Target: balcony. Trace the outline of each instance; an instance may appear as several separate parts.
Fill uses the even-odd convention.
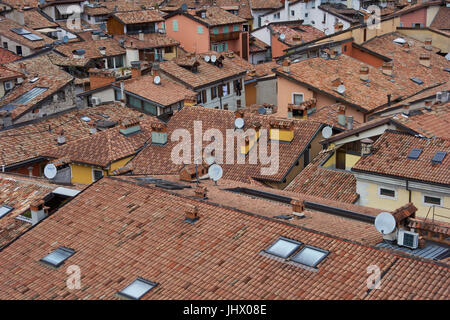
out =
[[[238,31],[234,32],[225,33],[215,34],[210,33],[210,40],[213,42],[217,42],[231,40],[238,40],[240,32]]]

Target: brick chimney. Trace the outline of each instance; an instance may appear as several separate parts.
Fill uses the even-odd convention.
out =
[[[33,226],[45,218],[48,214],[48,207],[45,207],[45,205],[44,200],[36,200],[31,203],[30,206],[31,217]]]
[[[367,65],[361,65],[360,68],[360,79],[363,81],[368,81],[369,79],[369,69]]]
[[[187,205],[185,212],[185,221],[189,223],[193,223],[199,219],[199,211],[197,206],[189,205]]]
[[[105,55],[106,55],[106,47],[102,46],[99,47],[100,54]]]
[[[207,198],[207,190],[206,186],[199,186],[195,189],[194,193],[195,191],[195,196],[205,199]]]
[[[90,130],[90,134],[92,135],[97,133],[97,128],[96,124],[92,119],[89,123]]]
[[[132,79],[141,77],[142,74],[141,69],[141,62],[139,61],[132,61],[131,64],[131,75]]]
[[[431,58],[429,54],[423,53],[419,55],[419,63],[424,66],[428,68],[432,67],[431,66]]]
[[[284,59],[282,62],[282,71],[286,73],[290,73],[290,60],[288,59]]]
[[[334,32],[338,32],[342,30],[343,30],[343,24],[340,22],[339,22],[335,24],[334,27]]]
[[[291,199],[292,210],[292,214],[296,217],[300,219],[305,217],[304,210],[305,210],[304,206],[304,202],[302,200],[298,200],[294,199],[292,201]]]
[[[270,128],[270,139],[273,140],[277,140],[287,142],[291,142],[294,138],[294,123],[292,120],[288,120],[274,119],[275,120],[270,120],[269,124]]]
[[[92,68],[93,69],[89,69],[90,87],[91,90],[105,86],[112,83],[116,80],[114,72],[110,70],[103,70]]]
[[[424,44],[425,44],[424,48],[429,51],[432,51],[432,40],[431,38],[427,38],[426,40],[425,38]]]
[[[393,75],[393,63],[391,62],[387,62],[383,63],[383,64],[381,68],[382,68],[382,70],[383,74],[391,76]]]
[[[64,134],[64,130],[62,129],[61,129],[58,134],[57,141],[58,145],[62,145],[66,143],[66,139]]]

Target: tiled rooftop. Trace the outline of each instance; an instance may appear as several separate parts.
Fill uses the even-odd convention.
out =
[[[438,29],[441,30],[450,30],[450,21],[449,16],[450,18],[450,7],[444,6],[442,6],[434,18],[430,26],[432,28]]]
[[[144,40],[140,40],[138,35],[119,36],[115,37],[120,40],[124,40],[124,46],[127,47],[141,49],[145,49],[158,48],[170,46],[174,46],[179,45],[178,41],[170,37],[165,34],[155,33],[151,33],[149,34],[143,34]]]
[[[56,27],[59,25],[49,20],[36,10],[26,10],[22,12],[24,13],[24,15],[25,25],[30,28],[35,29],[40,29],[45,28]]]
[[[113,14],[118,20],[125,24],[140,24],[145,23],[160,22],[164,21],[163,17],[163,13],[157,10],[141,10],[137,11],[118,12]]]
[[[0,48],[0,65],[15,61],[16,60],[20,59],[21,57],[6,49],[2,48]]]
[[[248,214],[111,178],[104,178],[80,194],[61,209],[1,252],[0,279],[2,286],[0,299],[117,299],[116,293],[139,277],[158,283],[157,287],[145,295],[143,299],[320,299],[448,299],[448,268],[424,261],[394,254],[371,247],[363,246],[261,216]],[[329,251],[329,255],[319,264],[316,272],[260,252],[270,247],[281,235]],[[39,259],[62,245],[76,251],[65,264],[78,265],[83,272],[82,290],[69,290],[65,284],[67,277],[66,268],[49,268],[39,263]],[[383,284],[379,290],[366,290],[367,270],[368,265],[377,265],[381,270]],[[200,218],[194,225],[184,222],[184,213],[188,206],[197,205]]]
[[[0,35],[12,40],[20,44],[28,47],[33,50],[37,49],[42,48],[47,44],[51,44],[54,40],[28,27],[19,24],[9,19],[2,17],[0,20]],[[10,30],[16,28],[22,28],[33,34],[37,35],[43,39],[34,41],[29,40],[23,36]]]
[[[361,158],[353,167],[351,171],[364,172],[392,176],[399,178],[407,178],[424,182],[442,184],[448,187],[450,184],[450,140],[438,138],[432,139],[425,139],[402,133],[387,131],[373,144],[372,154]],[[438,164],[434,164],[431,160],[435,156],[436,152],[446,152],[447,154],[442,163]],[[415,148],[423,150],[417,160],[411,160],[407,158],[412,149]]]
[[[282,33],[286,39],[280,40],[290,46],[296,45],[300,44],[304,42],[309,42],[319,38],[325,36],[325,33],[314,27],[310,25],[303,25],[301,21],[297,23],[292,23],[280,24],[278,23],[269,25],[269,27],[275,35],[279,37]]]
[[[279,0],[250,0],[250,4],[252,9],[255,10],[271,9],[275,9],[279,8],[283,6],[282,2]]]
[[[121,55],[125,54],[126,50],[120,46],[119,42],[114,39],[106,39],[102,40],[93,40],[81,42],[77,42],[60,45],[55,48],[55,50],[63,54],[69,60],[76,63],[77,60],[91,59],[95,59],[112,56]],[[73,50],[85,49],[84,59],[74,58],[73,55]],[[102,55],[98,47],[105,47],[105,55]]]
[[[341,129],[346,129],[346,127],[341,125],[338,121],[338,114],[339,108],[343,105],[339,103],[331,105],[318,107],[307,117],[312,120],[321,122],[328,125]],[[360,123],[354,119],[353,122],[353,126],[354,128],[360,125]]]
[[[209,7],[205,9],[190,10],[186,13],[197,20],[200,21],[209,27],[231,24],[239,24],[246,23],[247,21],[217,6],[212,6],[214,7]],[[206,17],[202,19],[201,15],[197,15],[198,10],[206,10]]]

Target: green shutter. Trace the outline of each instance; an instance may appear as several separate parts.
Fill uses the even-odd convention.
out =
[[[219,32],[219,28],[218,27],[214,27],[213,30],[213,34],[218,34]]]
[[[199,34],[203,34],[203,27],[202,26],[198,26],[197,29],[197,33]]]
[[[173,27],[173,31],[176,31],[174,32],[178,31],[178,21],[177,20],[173,20],[173,24],[172,22]]]
[[[239,31],[239,26],[238,25],[234,25],[233,27],[233,31],[235,32]]]
[[[224,47],[224,51],[228,51],[228,44],[229,43],[225,42]]]
[[[224,26],[223,29],[223,33],[228,33],[229,31],[229,30],[228,26]]]

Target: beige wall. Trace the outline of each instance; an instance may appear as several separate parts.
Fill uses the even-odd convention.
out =
[[[432,38],[432,46],[439,48],[442,52],[446,53],[450,52],[450,36],[446,36],[445,34],[425,29],[400,29],[396,30],[400,33],[415,39],[419,41],[423,42],[427,39]]]

